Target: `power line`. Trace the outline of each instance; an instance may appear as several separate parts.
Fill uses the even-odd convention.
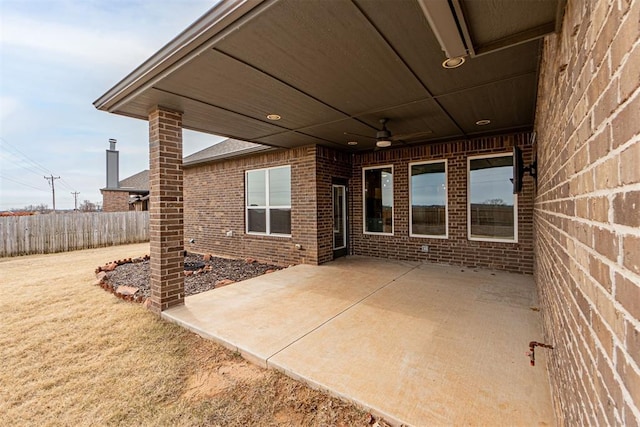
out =
[[[43,172],[49,174],[53,174],[48,169],[33,160],[26,155],[22,152],[8,143],[4,138],[0,137],[0,142],[2,142],[5,146],[5,147],[10,149],[14,151],[14,153],[18,153],[20,155],[34,166],[39,169]]]
[[[38,188],[29,184],[28,184],[3,176],[0,175],[0,179],[11,181],[17,184],[18,184],[34,189],[39,191],[48,192],[48,191],[41,188]]]
[[[33,170],[22,164],[22,162],[19,163],[13,160],[21,161],[20,160],[15,154],[13,154],[6,152],[4,153],[0,152],[0,156],[1,154],[7,161],[11,162],[13,166],[16,166],[21,168],[37,176],[41,176],[40,172],[36,172]]]
[[[7,153],[15,157],[16,157],[16,153],[32,165],[32,166],[51,176],[54,174],[52,172],[27,156],[22,152],[8,143],[7,139],[0,137],[0,142],[2,142],[5,147],[13,151],[13,153]],[[62,178],[58,177],[63,185],[70,190],[75,191],[77,190]],[[40,173],[34,171],[21,164],[17,163],[13,163],[13,164],[26,170],[36,175],[40,175]]]
[[[67,189],[75,191],[77,190],[69,184],[64,178],[61,178],[61,182]]]

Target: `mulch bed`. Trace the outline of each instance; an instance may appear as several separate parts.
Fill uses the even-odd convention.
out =
[[[232,259],[189,253],[185,257],[185,266],[194,266],[194,269],[184,271],[185,279],[185,296],[193,295],[237,282],[282,269],[282,267],[276,265],[260,263],[252,259]],[[96,269],[97,279],[96,284],[124,299],[139,302],[145,301],[150,295],[150,263],[149,256],[138,258],[121,260],[110,262]]]

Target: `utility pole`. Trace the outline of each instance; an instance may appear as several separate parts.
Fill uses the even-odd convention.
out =
[[[50,187],[51,185],[52,191],[53,204],[53,208],[54,214],[56,210],[55,199],[55,181],[56,179],[60,179],[60,177],[54,177],[52,174],[50,177],[44,176],[44,179],[48,180]]]
[[[77,197],[80,192],[71,192],[71,193],[74,197],[74,211],[77,211]]]

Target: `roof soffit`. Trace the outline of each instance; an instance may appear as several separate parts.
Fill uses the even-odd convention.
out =
[[[279,147],[291,147],[315,143],[348,149],[347,141],[357,140],[357,149],[373,148],[380,118],[390,118],[388,126],[393,134],[421,134],[413,143],[531,127],[533,123],[540,41],[518,42],[513,46],[469,58],[462,67],[450,70],[441,67],[444,54],[416,0],[381,2],[373,0],[338,0],[330,2],[301,2],[290,0],[255,2],[253,9],[192,51],[190,58],[154,80],[118,104],[113,112],[145,119],[151,105],[162,105],[184,111],[183,124],[187,128]],[[522,31],[521,27],[505,25],[505,30],[491,32],[482,23],[495,22],[500,0],[487,12],[457,1],[474,16],[465,17],[477,40],[504,40],[510,31]],[[544,11],[532,13],[536,25],[550,16],[557,2],[543,0]],[[510,7],[506,18],[513,19],[528,14],[525,1],[518,8]],[[489,127],[478,128],[474,121],[487,118],[493,121]],[[270,112],[282,115],[281,121],[273,122],[265,119]]]

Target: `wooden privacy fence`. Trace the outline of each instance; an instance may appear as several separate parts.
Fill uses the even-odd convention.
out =
[[[149,212],[134,212],[92,213],[63,213],[28,216],[0,217],[0,257],[59,252],[149,241]]]

